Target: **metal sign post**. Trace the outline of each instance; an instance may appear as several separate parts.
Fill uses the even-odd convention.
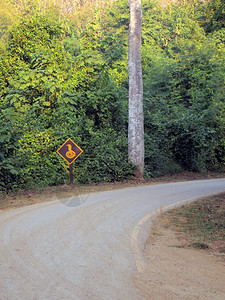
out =
[[[73,185],[73,164],[70,164],[70,185]]]
[[[80,147],[69,138],[68,138],[64,144],[57,150],[57,153],[69,163],[70,167],[70,184],[73,185],[73,163],[79,156],[83,151]]]

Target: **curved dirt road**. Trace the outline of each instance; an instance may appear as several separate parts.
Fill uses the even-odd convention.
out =
[[[142,251],[151,223],[151,218],[155,211],[159,212],[164,208],[183,201],[189,201],[195,198],[225,191],[225,179],[197,181],[137,187],[92,194],[82,199],[74,198],[40,204],[6,212],[0,213],[0,299],[12,300],[17,299],[30,300],[37,299],[44,300],[48,299],[55,300],[71,299],[84,300],[88,299],[95,300],[138,300],[144,299],[132,283],[131,279],[135,272],[142,272],[145,266]],[[81,206],[80,200],[86,200]]]

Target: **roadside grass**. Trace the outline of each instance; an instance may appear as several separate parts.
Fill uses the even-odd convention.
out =
[[[207,249],[213,252],[225,257],[225,193],[218,194],[220,195],[212,196],[207,198],[203,198],[194,202],[171,210],[165,213],[168,220],[166,227],[176,231],[179,236],[185,240],[184,247],[192,247],[200,249]]]

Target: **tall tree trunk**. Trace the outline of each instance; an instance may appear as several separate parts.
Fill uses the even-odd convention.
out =
[[[128,151],[130,160],[138,167],[136,175],[142,178],[144,171],[144,128],[143,105],[143,87],[142,78],[141,55],[141,38],[142,16],[141,0],[129,0],[130,15],[129,36],[129,114],[128,137]]]

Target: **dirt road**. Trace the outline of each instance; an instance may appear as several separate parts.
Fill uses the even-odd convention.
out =
[[[148,264],[145,259],[143,253],[145,243],[148,236],[152,218],[166,207],[185,201],[193,200],[194,198],[225,191],[225,179],[210,180],[176,183],[138,187],[92,194],[79,198],[73,198],[36,205],[0,213],[0,299],[12,300],[17,299],[29,300],[34,299],[61,299],[122,300],[126,299],[133,300],[150,299],[148,294],[142,293],[136,283],[144,276]],[[136,282],[133,279],[138,275]],[[152,299],[162,299],[157,297]]]

